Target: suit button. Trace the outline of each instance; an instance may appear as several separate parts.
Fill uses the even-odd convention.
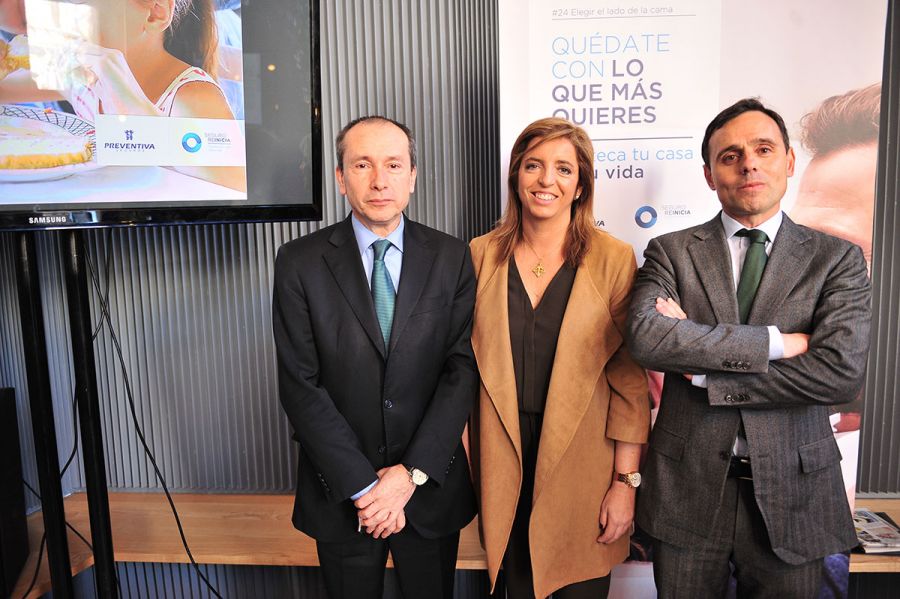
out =
[[[730,394],[728,394],[724,397],[724,401],[727,403],[733,403],[734,401],[734,396]]]
[[[386,448],[383,446],[379,446],[377,450],[379,454],[383,454],[384,453]]]
[[[730,366],[730,364],[727,360],[722,362],[722,367],[725,368],[729,368]]]
[[[750,399],[749,395],[745,394],[741,394],[741,401],[744,402],[748,401]]]
[[[721,460],[726,461],[730,459],[731,455],[728,451],[722,451],[718,453],[719,457]]]
[[[384,403],[384,407],[387,409],[391,409],[393,406],[393,404],[391,400],[385,400]]]

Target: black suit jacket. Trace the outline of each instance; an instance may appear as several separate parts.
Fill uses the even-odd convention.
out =
[[[275,264],[273,323],[278,359],[280,398],[300,444],[299,468],[293,525],[318,540],[333,542],[351,540],[357,533],[357,514],[350,497],[375,480],[379,469],[400,463],[422,469],[430,480],[416,490],[406,508],[407,523],[426,538],[440,537],[462,529],[475,515],[475,500],[461,435],[477,391],[477,374],[470,339],[476,282],[468,248],[462,241],[406,219],[403,260],[389,349],[385,349],[350,218],[282,246]]]

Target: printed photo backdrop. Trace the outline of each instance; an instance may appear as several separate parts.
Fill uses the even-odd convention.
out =
[[[875,170],[886,11],[885,0],[865,0],[849,5],[842,1],[760,0],[751,4],[730,0],[694,0],[652,1],[578,0],[562,3],[545,0],[500,0],[501,189],[505,192],[509,152],[516,137],[530,121],[549,116],[563,117],[585,128],[594,143],[595,215],[598,226],[633,245],[640,265],[644,247],[652,237],[707,221],[719,211],[717,196],[704,182],[700,146],[706,125],[721,109],[744,97],[755,96],[784,116],[797,157],[796,170],[781,206],[793,220],[858,243],[871,262]],[[855,491],[861,402],[856,401],[832,415],[832,423],[842,455],[846,491],[852,507]],[[655,597],[649,564],[631,562],[615,570],[612,597]],[[820,597],[846,596],[847,557],[832,555]],[[650,373],[651,395],[657,404],[663,375]],[[632,557],[648,558],[638,543]]]

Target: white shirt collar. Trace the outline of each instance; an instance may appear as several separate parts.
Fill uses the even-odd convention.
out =
[[[774,241],[783,220],[783,211],[779,210],[776,214],[766,221],[754,228],[761,230],[767,234],[770,243]],[[721,214],[721,219],[724,229],[726,239],[731,239],[739,230],[748,228],[722,211]]]
[[[377,235],[360,222],[355,215],[351,213],[351,221],[360,254],[364,254],[369,247],[376,241],[383,238]],[[403,251],[403,235],[405,227],[405,217],[401,216],[400,224],[386,237],[391,243],[395,247],[402,253]]]

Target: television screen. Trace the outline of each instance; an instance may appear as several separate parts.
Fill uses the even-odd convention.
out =
[[[229,0],[0,0],[0,229],[305,219],[320,218],[321,150],[317,0],[268,0],[264,2]]]

